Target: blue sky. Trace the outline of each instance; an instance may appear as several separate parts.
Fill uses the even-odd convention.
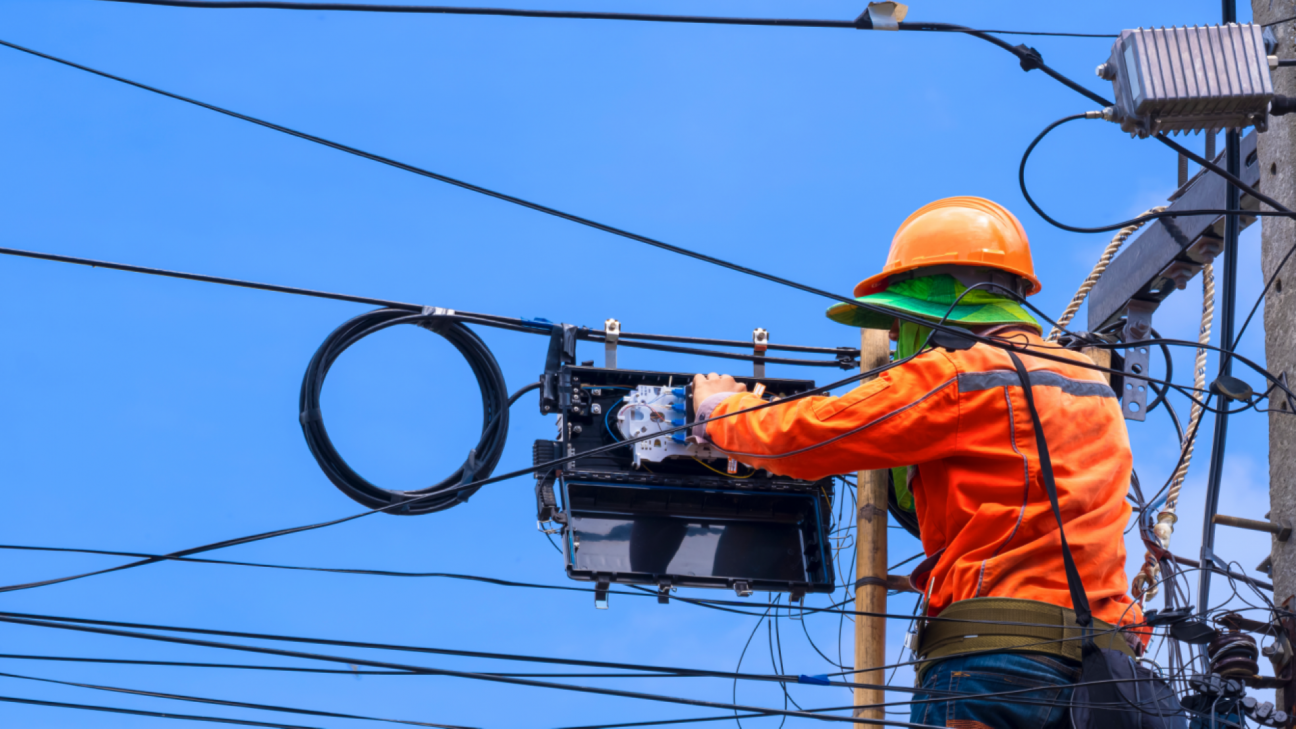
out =
[[[1016,211],[1031,236],[1043,289],[1034,302],[1047,312],[1061,311],[1110,237],[1053,230],[1026,207],[1015,182],[1021,150],[1046,123],[1094,105],[986,43],[956,35],[310,12],[180,10],[77,0],[2,0],[0,38],[811,284],[843,292],[881,266],[893,230],[916,206],[955,193],[988,196]],[[499,314],[591,325],[615,316],[627,330],[739,339],[764,326],[776,342],[853,346],[859,335],[822,317],[827,301],[518,208],[12,51],[0,48],[3,245]],[[296,412],[300,378],[317,345],[362,306],[11,258],[0,261],[0,302],[6,347],[0,361],[0,532],[3,543],[161,552],[357,512],[319,471],[303,442]],[[587,594],[513,590],[488,585],[166,564],[0,597],[1,610],[468,649],[733,670],[757,619],[624,597],[596,612]],[[548,727],[713,715],[718,711],[442,678],[321,676],[0,661],[0,671],[161,691],[483,727]],[[447,343],[415,329],[387,331],[356,346],[334,368],[323,397],[328,426],[340,450],[370,481],[401,489],[442,480],[474,442],[480,403],[468,368]],[[560,558],[535,528],[530,478],[490,486],[451,512],[411,518],[383,516],[228,550],[221,557],[291,564],[467,573],[567,585]],[[1028,176],[1037,199],[1063,221],[1092,225],[1128,218],[1163,200],[1175,187],[1175,156],[1104,123],[1072,124],[1040,146]],[[1216,22],[1217,2],[963,4],[949,1],[915,4],[909,17],[994,28],[1115,32],[1128,27]],[[11,653],[243,662],[255,657],[0,625],[0,640]],[[1222,511],[1258,518],[1267,504],[1266,420],[1251,413],[1231,421]],[[862,2],[613,2],[569,4],[515,3],[519,7],[851,19]],[[0,695],[268,720],[266,715],[1,679]],[[835,659],[839,620],[824,616],[779,625],[788,673],[834,671],[808,646],[803,629]],[[1106,95],[1091,69],[1108,56],[1109,39],[1031,38],[1050,64]],[[1143,482],[1161,483],[1173,466],[1177,446],[1164,413],[1129,428]],[[5,725],[31,727],[146,727],[166,721],[0,704]],[[0,577],[7,585],[111,565],[116,558],[5,552]],[[543,369],[544,338],[484,330],[513,390]],[[670,678],[574,681],[723,702],[733,698],[727,680]],[[529,397],[516,406],[501,472],[529,463],[529,443],[553,430]],[[1184,494],[1175,551],[1196,555],[1207,453],[1203,442]],[[1153,322],[1164,335],[1195,339],[1201,287],[1197,280],[1159,309]],[[738,370],[731,363],[623,349],[622,367],[689,371]],[[1217,551],[1251,570],[1267,554],[1268,537],[1221,529]],[[1242,235],[1239,300],[1245,311],[1260,290],[1258,225]],[[406,655],[393,659],[474,671],[546,670],[523,664]],[[850,703],[846,691],[798,685],[792,696],[805,707]],[[760,626],[742,666],[771,670],[766,628]],[[740,685],[738,701],[782,706],[777,686]],[[771,366],[771,376],[833,378],[835,372]],[[889,548],[898,561],[919,547],[896,529]],[[1260,326],[1249,331],[1242,351],[1263,361]],[[1192,351],[1176,352],[1177,374],[1189,378]],[[911,611],[912,599],[896,597],[891,611]],[[347,721],[282,720],[332,728]],[[597,347],[583,346],[580,358],[602,360]],[[1143,551],[1131,540],[1131,570]]]

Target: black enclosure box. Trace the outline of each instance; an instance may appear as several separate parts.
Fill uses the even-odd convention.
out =
[[[730,474],[726,457],[708,447],[682,443],[669,434],[632,446],[621,447],[569,462],[560,470],[537,474],[538,519],[560,525],[568,577],[597,583],[727,588],[746,596],[752,591],[790,592],[794,595],[834,590],[833,556],[827,542],[832,516],[833,480],[801,481],[743,467]],[[693,375],[566,366],[560,370],[567,388],[559,409],[559,439],[535,443],[536,464],[615,443],[631,435],[670,429],[692,417],[686,389]],[[765,398],[785,397],[814,388],[814,381],[735,378],[753,388],[759,381],[766,387]],[[624,410],[639,420],[617,420]]]

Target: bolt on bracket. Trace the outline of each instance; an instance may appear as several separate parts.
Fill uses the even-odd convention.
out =
[[[617,369],[617,347],[621,330],[620,321],[610,318],[605,321],[605,367],[609,369]]]
[[[1127,420],[1144,421],[1146,417],[1148,383],[1145,378],[1150,366],[1150,348],[1141,342],[1148,339],[1151,331],[1151,315],[1158,303],[1133,300],[1128,303],[1125,326],[1121,337],[1127,346],[1124,367],[1123,390],[1120,394],[1122,413]]]
[[[753,364],[753,376],[757,378],[765,378],[765,365],[764,356],[768,348],[769,338],[768,331],[762,328],[755,328],[753,332],[753,348],[754,354],[757,358]]]

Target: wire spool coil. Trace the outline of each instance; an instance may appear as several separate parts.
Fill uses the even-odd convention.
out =
[[[478,489],[456,487],[489,477],[502,455],[507,435],[509,398],[502,372],[494,356],[480,337],[459,321],[452,311],[428,307],[421,313],[389,308],[375,310],[351,319],[332,332],[315,353],[304,375],[300,397],[300,420],[306,441],[319,466],[334,485],[351,499],[371,509],[391,508],[386,513],[405,515],[425,514],[446,509],[465,501]],[[481,437],[461,466],[443,481],[422,489],[403,491],[382,488],[366,480],[348,465],[330,440],[320,412],[320,397],[326,376],[336,359],[351,346],[365,337],[393,326],[404,324],[417,325],[442,336],[464,356],[476,378],[482,397],[483,419]]]

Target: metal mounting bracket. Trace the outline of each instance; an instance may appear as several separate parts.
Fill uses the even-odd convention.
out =
[[[617,346],[621,330],[621,326],[618,320],[609,318],[605,322],[605,367],[609,369],[617,369]]]
[[[1124,417],[1129,420],[1144,421],[1146,417],[1148,383],[1145,377],[1150,367],[1150,351],[1148,345],[1139,343],[1149,338],[1151,327],[1151,315],[1157,306],[1157,302],[1146,302],[1131,299],[1127,308],[1126,321],[1122,336],[1123,341],[1128,347],[1125,354],[1124,375],[1124,388],[1121,394],[1121,407]]]
[[[1296,399],[1285,393],[1280,393],[1283,399],[1280,402],[1280,409],[1287,412],[1296,413]],[[1279,375],[1279,380],[1284,387],[1290,388],[1286,372],[1285,370]]]
[[[669,604],[670,597],[669,596],[672,589],[671,581],[668,579],[664,579],[657,585],[657,600],[659,604]]]
[[[753,330],[753,346],[754,354],[757,358],[753,364],[753,376],[757,378],[765,378],[765,365],[764,356],[768,348],[769,338],[768,331],[760,327]]]
[[[572,405],[571,373],[562,366],[575,364],[575,354],[577,338],[577,327],[567,324],[558,324],[552,326],[544,373],[541,379],[542,386],[540,400],[542,414],[554,411],[564,411]]]
[[[609,608],[608,597],[608,591],[610,583],[606,581],[597,581],[595,587],[595,608],[605,610]]]

